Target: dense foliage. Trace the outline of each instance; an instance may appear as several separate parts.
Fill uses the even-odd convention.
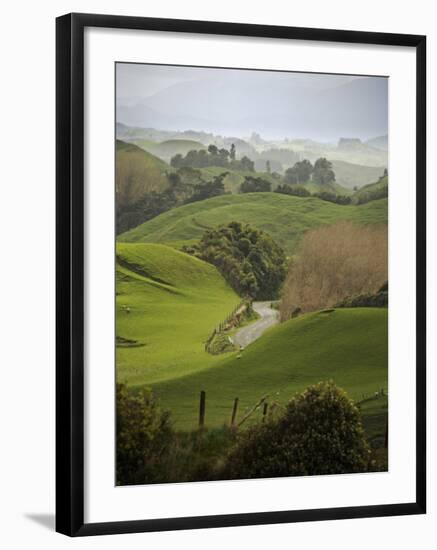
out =
[[[285,253],[268,234],[249,225],[243,225],[237,222],[232,222],[226,225],[206,231],[196,247],[187,248],[185,251],[192,253],[216,266],[229,283],[241,296],[259,299],[272,299],[277,297],[281,285],[286,273],[287,267]]]
[[[166,173],[167,187],[161,191],[150,191],[128,207],[124,208],[119,207],[117,211],[117,233],[122,233],[151,219],[166,211],[183,204],[195,202],[223,194],[225,193],[224,180],[226,173],[216,176],[211,180],[205,181],[200,171],[189,167],[183,167],[174,172]]]
[[[312,195],[316,197],[326,201],[331,202],[338,204],[345,205],[351,204],[352,200],[350,196],[342,195],[327,191],[321,191],[323,192],[315,193]]]
[[[307,197],[311,196],[311,193],[304,187],[297,185],[282,184],[277,186],[276,190],[274,191],[278,193],[290,195],[303,197]]]
[[[153,397],[149,391],[142,389],[135,393],[129,390],[123,384],[117,384],[117,457],[116,476],[118,485],[137,484],[146,482],[150,483],[158,481],[163,477],[162,462],[162,456],[168,452],[173,438],[173,433],[170,422],[169,413],[161,411]]]
[[[211,144],[208,149],[194,150],[190,151],[184,156],[178,154],[171,158],[170,164],[175,168],[187,167],[202,168],[213,166],[218,167],[228,167],[237,170],[250,171],[254,171],[254,162],[244,155],[240,160],[236,160],[236,150],[234,144],[230,150],[224,149]]]
[[[366,472],[369,468],[370,452],[366,442],[359,412],[357,408],[344,391],[335,386],[332,382],[322,382],[308,388],[289,402],[283,415],[277,418],[251,428],[243,434],[235,448],[230,452],[223,470],[223,478],[249,478],[350,473]]]
[[[321,184],[326,184],[335,182],[335,174],[332,168],[332,163],[325,158],[320,158],[315,161],[312,177],[314,182]]]
[[[221,195],[225,193],[224,180],[227,174],[224,173],[214,177],[211,181],[199,183],[193,186],[193,191],[192,195],[188,197],[185,201],[185,203],[189,203],[207,199],[212,197]]]
[[[285,183],[292,184],[306,183],[310,178],[313,171],[313,167],[310,161],[306,159],[295,163],[294,166],[287,169],[284,177]]]
[[[246,176],[244,180],[240,186],[240,193],[265,192],[271,191],[271,182],[270,182],[258,177]]]
[[[343,300],[335,305],[335,307],[388,307],[388,281],[375,293],[371,293],[361,294],[353,296],[348,297]]]

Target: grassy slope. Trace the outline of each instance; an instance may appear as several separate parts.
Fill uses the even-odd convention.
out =
[[[207,228],[227,223],[234,220],[252,224],[268,232],[289,253],[293,252],[300,237],[305,231],[323,224],[331,224],[341,220],[349,220],[359,223],[387,223],[387,200],[383,199],[360,206],[341,206],[312,197],[306,198],[296,197],[275,193],[253,193],[240,195],[225,195],[179,207],[163,214],[119,236],[120,242],[144,242],[169,243],[176,241],[199,239]]]
[[[129,154],[141,159],[144,159],[144,162],[152,164],[158,168],[162,172],[164,172],[170,168],[166,162],[146,151],[134,144],[121,141],[122,140],[116,140],[116,151],[117,155],[122,155]]]
[[[152,385],[161,399],[163,406],[171,409],[177,427],[184,429],[195,428],[198,411],[198,398],[200,390],[205,390],[207,397],[206,417],[208,426],[218,426],[228,422],[233,400],[237,395],[240,399],[240,417],[264,395],[269,394],[269,401],[286,402],[294,392],[303,390],[307,385],[323,380],[331,379],[358,401],[363,395],[387,387],[387,308],[351,308],[335,310],[330,313],[320,312],[309,314],[270,329],[263,337],[247,347],[239,360],[236,353],[223,357],[222,361],[213,368]]]
[[[360,165],[338,160],[332,162],[334,171],[336,175],[336,180],[339,184],[352,190],[354,186],[362,187],[364,185],[375,182],[382,174],[384,170],[380,167],[368,166]]]
[[[117,174],[121,173],[128,174],[143,183],[141,193],[152,191],[162,191],[168,184],[165,173],[171,170],[170,166],[159,158],[147,152],[134,144],[116,140],[116,152]],[[118,185],[123,185],[124,180],[129,178],[122,178]]]
[[[117,265],[116,269],[117,285],[117,319],[116,326],[117,336],[141,343],[140,347],[117,347],[117,379],[130,385],[147,384],[195,371],[215,364],[219,359],[204,352],[203,344],[216,324],[225,318],[240,300],[212,265],[162,245],[146,244],[117,244]],[[122,307],[130,307],[130,314]]]
[[[388,186],[388,177],[383,177],[378,181],[374,183],[366,185],[354,193],[352,197],[353,202],[357,202],[361,199],[367,200],[371,198],[375,194],[382,192],[387,192]]]

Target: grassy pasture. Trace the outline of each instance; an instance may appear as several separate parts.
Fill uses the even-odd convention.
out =
[[[177,427],[185,430],[194,429],[197,420],[199,391],[205,390],[207,395],[207,426],[218,427],[229,421],[233,399],[238,396],[240,400],[240,417],[264,395],[269,393],[269,400],[284,404],[293,394],[318,381],[330,379],[348,392],[353,399],[360,400],[363,394],[371,394],[381,388],[387,389],[387,310],[382,308],[352,308],[335,310],[330,313],[317,312],[309,314],[274,327],[244,350],[241,358],[235,353],[222,356],[222,360],[211,368],[151,385],[159,396],[163,405],[171,410]],[[252,418],[259,420],[261,410]],[[365,415],[368,408],[367,404],[362,410]]]
[[[118,338],[133,342],[132,346],[120,345],[116,348],[117,370],[117,380],[132,385],[148,385],[214,366],[222,357],[215,357],[205,352],[203,345],[214,327],[239,303],[240,299],[228,285],[214,266],[165,246],[152,244],[119,244],[117,246],[117,293],[116,302],[117,312],[116,329]]]
[[[382,199],[362,205],[337,205],[314,197],[304,198],[272,193],[252,193],[237,195],[225,195],[186,205],[170,210],[119,236],[120,242],[142,242],[169,243],[173,241],[182,241],[199,239],[206,229],[236,220],[253,225],[269,233],[289,254],[293,253],[302,234],[306,231],[324,224],[330,224],[343,220],[349,220],[358,223],[387,223],[387,199]]]
[[[213,266],[164,245],[144,243],[117,243],[117,380],[133,388],[143,386],[151,387],[158,396],[163,407],[170,410],[177,430],[189,432],[197,427],[199,394],[202,389],[207,393],[206,424],[208,429],[216,429],[229,422],[234,397],[240,398],[239,419],[263,396],[269,394],[268,401],[284,405],[293,394],[318,381],[332,379],[357,401],[383,388],[387,391],[387,308],[347,308],[307,314],[272,328],[243,351],[241,358],[234,352],[216,356],[205,353],[203,345],[213,327],[225,317],[240,300]],[[370,440],[381,442],[385,430],[387,398],[365,400],[361,406],[364,424]],[[247,423],[261,420],[260,409]]]

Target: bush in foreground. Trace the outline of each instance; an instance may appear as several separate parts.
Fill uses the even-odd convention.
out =
[[[142,389],[136,392],[129,391],[125,385],[117,384],[117,485],[151,483],[161,480],[164,476],[162,459],[168,452],[173,440],[174,435],[171,427],[169,413],[160,410],[152,394],[147,390]]]
[[[251,428],[241,436],[238,443],[228,456],[222,472],[222,478],[229,479],[353,473],[368,471],[370,453],[364,434],[359,411],[344,391],[335,386],[332,382],[322,382],[308,388],[290,401],[284,414],[279,418]]]

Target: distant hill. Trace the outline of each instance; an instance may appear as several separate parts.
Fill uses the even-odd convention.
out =
[[[363,204],[372,201],[387,197],[388,195],[388,177],[384,177],[371,184],[366,185],[353,194],[352,198],[353,204]]]
[[[273,193],[256,193],[221,196],[178,207],[162,214],[119,236],[119,242],[150,242],[163,243],[199,239],[206,229],[234,221],[251,224],[269,233],[288,253],[292,254],[302,234],[309,229],[324,224],[331,224],[341,220],[349,220],[359,223],[387,223],[387,200],[384,199],[360,206],[353,205],[342,206],[313,197],[305,198],[291,196]]]
[[[383,168],[378,166],[367,166],[355,164],[339,160],[333,160],[332,163],[337,183],[351,190],[356,186],[361,187],[364,185],[375,182],[383,173]]]
[[[170,162],[171,158],[177,154],[180,154],[184,156],[191,150],[199,150],[204,149],[207,147],[199,142],[194,140],[174,139],[156,143],[149,140],[144,140],[140,139],[135,141],[135,144],[165,161]]]
[[[384,151],[388,151],[388,135],[383,135],[385,136],[379,136],[372,139],[366,140],[366,144],[377,149],[383,150]]]
[[[306,136],[324,140],[333,139],[334,135],[353,136],[358,128],[362,136],[381,135],[386,132],[388,111],[387,98],[387,78],[356,78],[352,80],[339,77],[322,75],[318,85],[314,85],[314,75],[308,77],[312,82],[303,83],[302,75],[289,73],[286,78],[274,76],[266,77],[264,72],[248,71],[244,78],[238,77],[237,71],[222,71],[219,78],[199,75],[195,78],[180,81],[136,102],[117,105],[117,120],[135,126],[153,127],[168,130],[185,128],[211,132],[217,135],[249,135],[255,130],[267,129],[271,136],[285,136],[291,132],[296,136]]]
[[[172,169],[165,162],[133,144],[117,140],[116,145],[116,206],[117,232],[133,225],[128,223],[126,218],[134,205],[148,193],[153,191],[160,192],[164,190],[168,185],[168,181],[166,175],[167,171]]]
[[[149,191],[159,191],[167,186],[167,182],[165,174],[170,168],[169,165],[159,158],[145,151],[136,145],[118,140],[116,142],[116,183],[117,193],[120,194],[120,200],[129,199],[123,195],[128,194],[131,200]]]

